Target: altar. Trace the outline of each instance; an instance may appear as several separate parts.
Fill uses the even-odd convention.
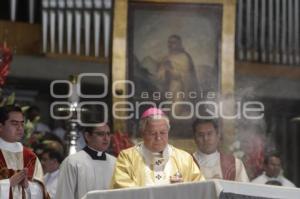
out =
[[[245,183],[229,181],[219,180],[208,180],[210,181],[187,183],[173,184],[161,186],[156,186],[136,188],[121,189],[94,191],[88,192],[82,199],[230,199],[238,199],[242,198],[253,199],[268,199],[272,198],[281,199],[300,199],[300,189],[296,188],[291,188],[268,185],[260,185],[249,183]]]

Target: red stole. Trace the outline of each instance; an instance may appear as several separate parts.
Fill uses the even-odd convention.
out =
[[[224,181],[225,180],[229,180],[234,181],[236,177],[236,170],[235,157],[233,155],[229,155],[222,153],[220,153],[220,158],[221,168]]]
[[[23,162],[24,168],[28,168],[28,180],[32,181],[35,168],[36,156],[31,150],[25,147],[23,147]],[[7,179],[9,178],[17,172],[18,172],[18,170],[8,169],[7,166],[6,162],[3,155],[2,150],[0,150],[0,179]],[[13,198],[12,194],[12,190],[10,187],[10,191],[9,198],[11,199]],[[22,198],[25,198],[25,192],[23,188],[22,189]]]
[[[221,169],[224,181],[225,180],[229,180],[234,181],[236,177],[236,172],[235,157],[233,155],[229,155],[222,153],[220,153],[220,157]],[[195,163],[196,163],[199,168],[200,168],[200,166],[198,162],[194,156],[193,154],[192,156],[193,158]]]

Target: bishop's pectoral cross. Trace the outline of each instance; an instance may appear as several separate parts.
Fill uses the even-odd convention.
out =
[[[158,167],[163,161],[162,160],[159,160],[155,161],[155,163]]]
[[[162,176],[158,174],[158,175],[155,176],[156,179],[159,180],[163,177]]]

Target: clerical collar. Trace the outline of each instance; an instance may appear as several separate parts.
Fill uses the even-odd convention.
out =
[[[204,164],[211,163],[213,164],[214,162],[219,160],[220,158],[220,153],[217,151],[213,153],[209,154],[202,153],[202,152],[198,150],[197,153],[197,157],[199,161],[200,164],[206,163]]]
[[[271,177],[267,175],[265,171],[264,170],[263,175],[265,175],[268,180],[268,181],[273,180],[282,181],[280,180],[281,176],[281,173],[278,174],[278,176],[275,176]]]
[[[159,152],[152,152],[145,146],[143,142],[137,145],[137,149],[144,158],[147,164],[149,165],[154,163],[157,159],[161,159],[165,162],[167,162],[170,156],[172,151],[170,146],[168,144],[165,148],[161,153]]]
[[[53,176],[57,176],[58,175],[60,171],[59,168],[58,169],[52,172],[49,172],[49,175]]]
[[[8,142],[4,140],[1,137],[0,140],[0,147],[3,151],[4,150],[16,153],[17,152],[22,152],[23,150],[23,145],[19,142]]]
[[[50,178],[54,178],[58,176],[60,171],[59,169],[56,170],[55,171],[46,173],[45,178],[47,174],[47,179],[44,181],[48,181]]]
[[[95,160],[106,160],[106,153],[101,151],[97,151],[87,146],[83,148],[84,151],[89,154],[92,159]]]

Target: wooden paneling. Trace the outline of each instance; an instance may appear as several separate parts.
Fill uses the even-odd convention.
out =
[[[45,56],[50,58],[59,59],[66,59],[80,61],[94,62],[102,64],[109,64],[108,59],[105,58],[101,56],[101,57],[90,56],[78,55],[70,54],[62,53],[64,54],[54,53],[46,53]]]
[[[1,43],[5,41],[6,41],[8,47],[12,49],[14,53],[19,54],[38,54],[40,53],[41,43],[41,29],[40,25],[17,22],[0,21],[0,41]]]
[[[289,66],[285,65],[265,64],[249,62],[236,62],[236,75],[248,75],[260,77],[266,77],[283,78],[300,80],[300,68],[298,67]]]

